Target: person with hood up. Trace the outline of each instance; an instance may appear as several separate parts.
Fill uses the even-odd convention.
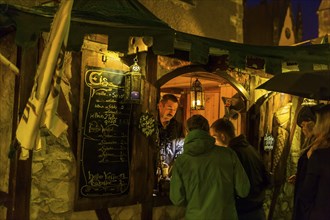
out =
[[[215,145],[215,139],[209,135],[209,125],[207,120],[201,115],[194,115],[187,120],[186,127],[188,133],[184,142],[184,149],[183,154],[178,157],[174,165],[170,185],[170,198],[173,204],[179,206],[186,206],[185,219],[205,219],[234,220],[238,219],[237,212],[235,206],[235,196],[244,197],[248,195],[250,188],[250,184],[247,176],[235,152],[229,148],[219,147]]]

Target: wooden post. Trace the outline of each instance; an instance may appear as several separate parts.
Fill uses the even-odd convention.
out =
[[[146,61],[146,79],[149,83],[145,87],[145,92],[149,92],[149,94],[144,94],[144,98],[147,99],[142,106],[142,111],[146,109],[156,117],[158,117],[158,114],[156,104],[156,100],[159,95],[159,91],[153,86],[157,79],[157,57],[150,49],[147,54]],[[154,165],[156,158],[157,153],[155,151],[154,147],[155,147],[153,142],[149,140],[148,143],[148,155],[144,155],[148,158],[148,181],[146,187],[149,188],[145,190],[146,196],[147,199],[141,204],[141,219],[145,219],[147,220],[152,219],[153,214],[153,191],[155,174]]]
[[[98,220],[110,220],[112,219],[110,214],[109,213],[107,208],[102,208],[104,209],[96,209],[95,211],[98,218]]]
[[[26,160],[19,160],[20,151],[18,149],[14,154],[10,161],[9,188],[9,199],[7,213],[7,219],[11,219],[30,220],[30,204],[31,182],[31,177],[32,153],[30,153],[30,158]],[[18,48],[17,57],[17,65],[20,70],[20,77],[16,76],[15,91],[15,95],[13,117],[12,136],[15,138],[18,121],[22,114],[31,93],[34,81],[34,77],[37,69],[38,51],[38,46],[27,49]]]

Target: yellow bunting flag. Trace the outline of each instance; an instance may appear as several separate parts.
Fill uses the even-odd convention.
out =
[[[41,58],[34,81],[34,85],[31,94],[17,128],[16,137],[22,149],[20,159],[27,159],[29,156],[29,150],[40,148],[39,139],[39,132],[41,127],[45,125],[51,132],[54,131],[58,135],[67,128],[67,125],[58,118],[55,113],[57,109],[57,107],[60,89],[59,84],[61,80],[62,70],[70,26],[71,14],[73,0],[62,0],[59,8],[54,17],[46,45]]]

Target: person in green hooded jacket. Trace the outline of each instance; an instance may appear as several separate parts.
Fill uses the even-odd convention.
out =
[[[186,206],[185,219],[212,220],[212,219],[227,220],[234,220],[238,219],[237,212],[235,206],[235,197],[245,197],[248,195],[250,188],[249,180],[235,152],[228,148],[220,147],[215,145],[215,139],[209,133],[209,122],[201,115],[194,115],[187,120],[186,126],[188,132],[184,142],[184,151],[177,159],[174,165],[170,185],[170,199],[174,205],[181,206]]]

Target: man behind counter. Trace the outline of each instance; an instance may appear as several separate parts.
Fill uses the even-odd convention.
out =
[[[178,122],[174,117],[177,111],[179,104],[179,102],[176,96],[172,94],[164,94],[158,104],[159,116],[159,122],[158,126],[159,134],[159,140],[160,154],[162,161],[166,163],[167,165],[172,166],[173,163],[177,156],[183,152],[183,141],[184,136],[182,123]]]

